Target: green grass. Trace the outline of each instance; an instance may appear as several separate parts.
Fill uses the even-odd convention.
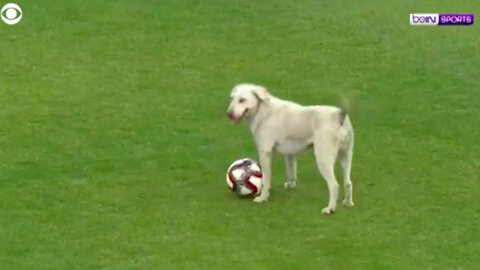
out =
[[[137,0],[88,1],[18,0],[25,16],[18,26],[0,25],[0,270],[31,269],[44,270],[87,269],[305,269],[478,269],[480,199],[480,39],[478,1],[414,0],[396,1],[242,0],[235,1]],[[284,169],[281,158],[275,158],[272,195],[268,204],[258,205],[248,200],[240,200],[227,191],[223,175],[230,162],[239,157],[257,157],[247,128],[231,126],[224,115],[230,89],[238,82],[254,82],[267,86],[275,95],[305,104],[334,104],[339,93],[351,96],[355,109],[351,116],[357,134],[352,176],[356,206],[352,209],[339,208],[335,215],[327,217],[319,213],[327,202],[326,185],[317,172],[311,154],[299,159],[299,182],[296,191],[283,191]],[[476,24],[470,27],[412,27],[407,20],[410,12],[476,12]]]

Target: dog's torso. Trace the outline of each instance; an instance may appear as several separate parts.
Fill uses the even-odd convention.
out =
[[[262,104],[253,118],[249,122],[249,126],[258,148],[264,151],[275,151],[285,155],[291,155],[296,154],[310,148],[313,144],[316,131],[323,129],[331,129],[338,133],[339,127],[337,116],[340,112],[339,108],[331,106],[303,106],[293,102],[282,100],[277,98],[274,98]]]

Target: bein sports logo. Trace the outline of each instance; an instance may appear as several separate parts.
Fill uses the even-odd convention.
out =
[[[474,20],[473,14],[436,14],[418,13],[410,14],[410,24],[413,25],[472,25]]]

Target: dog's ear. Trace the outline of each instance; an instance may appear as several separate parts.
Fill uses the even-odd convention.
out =
[[[233,98],[237,91],[237,90],[236,86],[235,88],[233,88],[230,94],[230,98]]]
[[[267,90],[267,89],[261,86],[254,86],[252,93],[255,95],[258,100],[263,101],[267,100],[269,99],[271,95],[270,94]]]

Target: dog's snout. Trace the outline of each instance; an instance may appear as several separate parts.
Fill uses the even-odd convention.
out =
[[[233,112],[229,111],[228,112],[227,110],[226,115],[229,119],[234,119],[234,117]]]

